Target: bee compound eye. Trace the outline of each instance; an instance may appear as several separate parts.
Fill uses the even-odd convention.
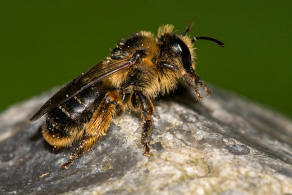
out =
[[[172,49],[176,54],[180,55],[183,51],[181,46],[179,46],[181,45],[177,43],[172,46]]]

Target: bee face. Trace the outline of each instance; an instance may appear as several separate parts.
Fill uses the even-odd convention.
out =
[[[164,34],[159,40],[160,44],[160,50],[164,53],[169,55],[173,58],[177,58],[184,69],[187,73],[193,73],[194,71],[192,65],[192,58],[191,53],[189,47],[184,43],[186,42],[182,41],[180,37],[174,34]]]

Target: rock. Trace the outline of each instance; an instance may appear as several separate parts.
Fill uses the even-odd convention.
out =
[[[67,160],[72,149],[66,149],[56,152],[44,141],[38,130],[39,126],[43,123],[43,119],[33,123],[28,122],[29,117],[50,97],[52,93],[48,93],[11,107],[0,115],[0,194],[54,194],[58,193],[81,194],[157,194],[163,193],[178,194],[220,194],[224,195],[243,194],[292,194],[292,122],[283,116],[236,96],[212,87],[212,95],[199,103],[195,103],[192,97],[184,91],[180,91],[180,95],[176,95],[158,100],[155,104],[154,128],[151,145],[151,154],[149,158],[143,156],[143,149],[140,143],[141,131],[140,120],[134,114],[126,113],[117,117],[113,120],[107,136],[102,137],[96,145],[79,159],[67,170],[61,170],[59,166]]]

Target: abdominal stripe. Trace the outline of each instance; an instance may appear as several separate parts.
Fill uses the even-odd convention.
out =
[[[61,111],[67,115],[67,117],[71,118],[71,114],[63,107],[61,105],[57,107],[61,110]]]

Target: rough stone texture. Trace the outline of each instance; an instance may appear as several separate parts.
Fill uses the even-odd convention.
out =
[[[292,122],[283,116],[261,107],[229,93],[216,89],[212,89],[213,95],[196,104],[188,93],[180,91],[181,95],[160,99],[156,104],[151,150],[151,158],[142,156],[143,149],[140,143],[141,127],[139,120],[135,115],[129,113],[116,117],[113,121],[107,136],[103,137],[90,151],[77,160],[71,168],[64,171],[60,170],[60,165],[68,159],[71,149],[54,152],[43,140],[38,130],[43,119],[31,124],[27,119],[50,97],[51,92],[12,107],[0,115],[0,194],[41,194],[45,193],[54,194],[58,193],[83,194],[218,194],[226,195],[241,194],[288,194],[292,192]]]

